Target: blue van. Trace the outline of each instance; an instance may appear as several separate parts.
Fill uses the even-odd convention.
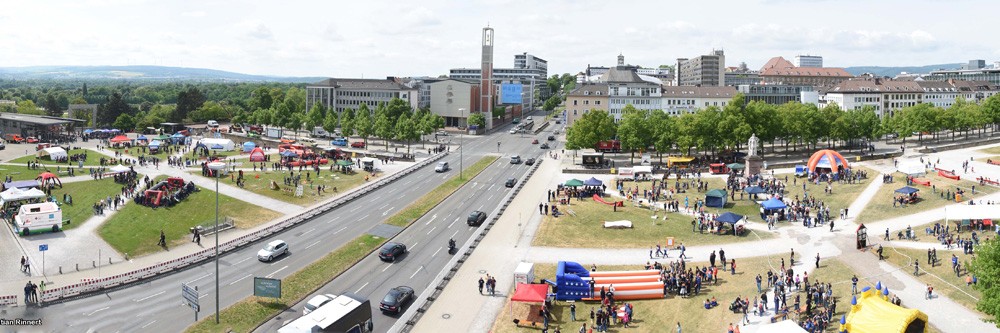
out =
[[[331,141],[331,144],[337,146],[346,146],[348,145],[348,141],[346,138],[340,137],[342,138],[337,138]]]

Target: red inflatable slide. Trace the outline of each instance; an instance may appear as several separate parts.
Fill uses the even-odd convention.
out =
[[[623,202],[619,201],[615,202],[608,202],[604,200],[598,194],[594,194],[593,196],[593,200],[600,203],[607,205],[616,205],[619,207],[623,207]]]

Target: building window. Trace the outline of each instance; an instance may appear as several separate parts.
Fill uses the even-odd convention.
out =
[[[600,105],[600,100],[596,100],[598,101],[595,101],[595,105]]]
[[[574,106],[578,105],[578,101],[576,100],[574,100],[573,103]]]

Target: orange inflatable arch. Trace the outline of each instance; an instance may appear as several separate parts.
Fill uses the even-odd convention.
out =
[[[832,170],[832,172],[837,172],[842,168],[846,169],[850,168],[846,158],[837,152],[832,150],[825,149],[815,152],[809,159],[807,165],[809,171],[815,173],[817,168],[828,168]]]

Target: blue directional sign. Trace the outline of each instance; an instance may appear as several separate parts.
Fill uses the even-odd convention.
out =
[[[40,244],[39,247],[39,251],[42,252],[47,251],[48,249],[48,245],[46,244]]]

